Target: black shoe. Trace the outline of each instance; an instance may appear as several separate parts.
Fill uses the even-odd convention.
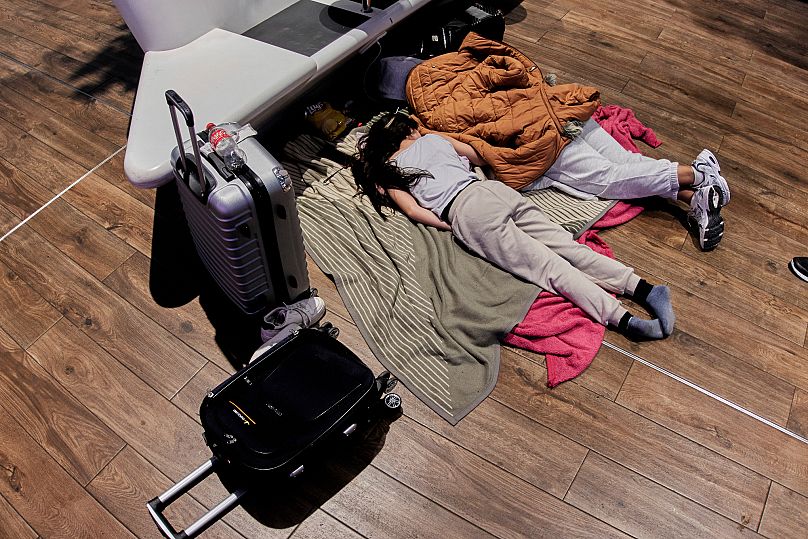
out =
[[[808,282],[808,257],[794,257],[789,263],[789,268],[796,276],[804,281]]]

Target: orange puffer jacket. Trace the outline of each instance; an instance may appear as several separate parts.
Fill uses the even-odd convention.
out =
[[[499,180],[517,189],[527,186],[546,171],[571,139],[563,136],[563,127],[571,120],[587,121],[601,103],[596,88],[574,84],[551,86],[546,83],[538,66],[523,54],[511,46],[471,33],[464,40],[459,51],[446,54],[427,60],[415,67],[408,77],[406,87],[407,98],[425,132],[430,130],[444,133],[471,145],[493,170]]]

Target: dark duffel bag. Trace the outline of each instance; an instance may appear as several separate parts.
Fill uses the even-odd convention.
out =
[[[505,29],[505,22],[503,13],[499,9],[483,4],[475,3],[438,28],[433,30],[421,40],[415,56],[425,59],[458,50],[464,38],[472,31],[491,40],[502,41]]]

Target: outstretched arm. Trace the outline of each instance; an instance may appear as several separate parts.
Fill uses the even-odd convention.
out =
[[[451,230],[451,226],[447,223],[438,218],[435,214],[419,205],[413,196],[409,193],[405,191],[397,189],[389,189],[388,193],[390,197],[396,204],[400,210],[412,220],[428,226],[432,226],[444,230]]]

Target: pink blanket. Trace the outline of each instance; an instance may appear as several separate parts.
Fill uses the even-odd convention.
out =
[[[547,386],[552,387],[577,376],[589,366],[599,350],[606,328],[593,320],[566,299],[543,291],[535,301],[524,319],[503,339],[506,344],[545,354],[548,377]],[[593,118],[627,150],[640,153],[632,138],[639,138],[655,148],[661,144],[651,129],[646,127],[634,117],[633,111],[613,105],[597,109]],[[598,252],[613,258],[613,253],[606,243],[597,235],[597,231],[624,223],[637,216],[643,210],[641,206],[619,202],[577,240]]]
[[[635,153],[641,153],[634,140],[640,140],[649,146],[655,148],[661,145],[653,130],[647,127],[636,118],[632,110],[614,105],[599,107],[595,112],[592,117],[602,128],[608,132],[626,149]]]

